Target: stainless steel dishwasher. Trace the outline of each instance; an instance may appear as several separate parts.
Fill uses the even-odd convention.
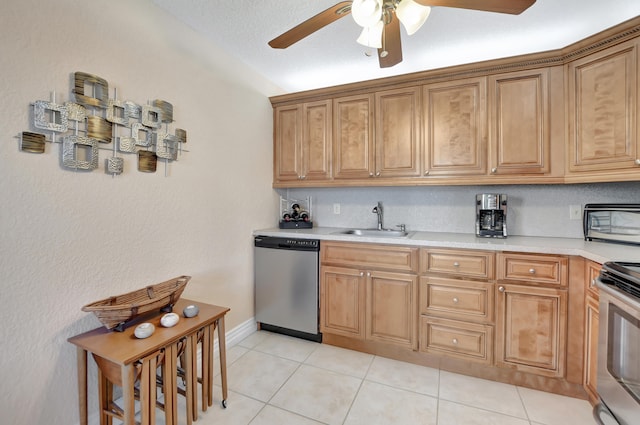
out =
[[[261,329],[289,335],[314,341],[321,342],[322,336],[319,331],[319,289],[318,285],[320,240],[284,238],[280,237],[256,236],[254,240],[254,261],[255,303],[256,319]]]

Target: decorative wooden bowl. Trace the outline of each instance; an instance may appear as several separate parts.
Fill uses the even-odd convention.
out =
[[[174,304],[178,301],[187,284],[192,276],[180,276],[161,283],[148,286],[144,288],[121,295],[111,297],[91,303],[82,307],[82,311],[94,313],[107,329],[113,329],[117,331],[122,331],[127,323],[142,314],[156,310],[163,312],[171,312]]]

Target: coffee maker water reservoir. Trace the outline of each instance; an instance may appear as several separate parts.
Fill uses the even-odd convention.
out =
[[[493,237],[502,238],[507,237],[507,194],[494,194],[486,193],[476,195],[476,235],[480,237]]]

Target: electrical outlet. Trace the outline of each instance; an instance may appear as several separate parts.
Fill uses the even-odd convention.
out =
[[[570,220],[581,220],[582,218],[582,210],[581,205],[570,205]]]
[[[341,212],[341,205],[338,203],[334,203],[333,206],[333,213],[339,215]]]

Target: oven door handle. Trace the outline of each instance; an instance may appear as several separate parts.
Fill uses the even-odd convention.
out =
[[[618,423],[614,416],[613,415],[605,405],[601,402],[596,404],[593,408],[593,417],[597,424],[598,425],[611,425],[602,421],[601,417],[601,413],[603,413],[609,417],[613,419]]]

